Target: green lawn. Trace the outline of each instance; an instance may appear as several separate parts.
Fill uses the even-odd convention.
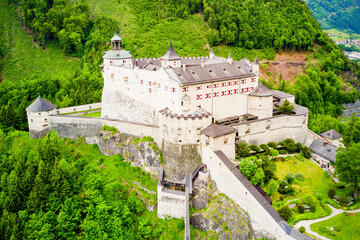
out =
[[[286,161],[282,161],[278,160],[275,162],[277,170],[276,169],[276,174],[279,180],[284,179],[286,175],[290,172],[294,174],[299,173],[303,174],[306,179],[302,182],[296,179],[295,179],[293,184],[291,185],[296,191],[295,196],[288,195],[284,196],[278,192],[272,195],[273,203],[274,208],[278,210],[282,206],[292,200],[300,199],[307,193],[312,194],[316,200],[316,212],[305,211],[307,212],[300,214],[294,210],[293,215],[288,221],[289,224],[292,225],[297,221],[305,219],[313,219],[321,217],[328,215],[325,210],[321,207],[320,202],[315,195],[317,193],[321,193],[323,197],[327,197],[328,189],[332,188],[336,189],[336,194],[340,196],[347,195],[353,189],[349,188],[341,189],[336,188],[335,184],[332,179],[326,177],[323,170],[313,162],[307,159],[303,162],[302,162],[294,158],[292,160]],[[279,200],[282,195],[285,198],[283,200]]]
[[[50,44],[45,50],[39,47],[34,43],[30,34],[22,28],[20,22],[15,14],[15,8],[10,6],[6,1],[2,0],[0,3],[0,25],[4,27],[5,34],[6,38],[5,41],[6,46],[10,48],[8,56],[9,56],[4,62],[4,79],[14,82],[36,75],[44,75],[51,76],[55,74],[61,74],[63,78],[72,77],[75,70],[80,68],[80,59],[67,57],[55,44]]]
[[[331,239],[342,240],[355,240],[360,239],[360,229],[359,225],[360,221],[360,213],[355,214],[349,214],[349,216],[345,216],[344,214],[340,214],[333,217],[325,221],[319,222],[320,223],[315,223],[310,226],[311,230],[316,232],[323,236]],[[329,230],[331,227],[335,229],[331,231]]]
[[[100,118],[101,116],[101,111],[99,112],[95,112],[82,115],[80,116],[91,117],[96,117]]]

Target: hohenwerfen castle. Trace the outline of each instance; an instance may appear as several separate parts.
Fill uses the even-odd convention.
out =
[[[178,182],[184,180],[185,171],[194,171],[199,164],[206,164],[212,178],[216,181],[218,188],[230,197],[248,212],[253,211],[252,224],[265,236],[272,236],[278,239],[294,239],[284,233],[284,227],[280,225],[280,221],[257,197],[247,186],[228,189],[234,187],[236,179],[225,184],[223,168],[227,171],[229,164],[221,164],[225,161],[232,162],[235,158],[235,142],[245,141],[251,144],[260,144],[272,141],[278,142],[291,137],[297,142],[305,143],[307,136],[308,109],[294,103],[294,96],[286,93],[269,89],[259,82],[259,62],[256,57],[253,63],[246,59],[235,61],[230,53],[227,58],[217,57],[212,49],[207,57],[179,57],[171,42],[168,51],[160,58],[134,59],[130,52],[123,49],[122,40],[116,32],[111,41],[112,49],[105,53],[102,68],[104,83],[101,103],[59,109],[53,104],[40,97],[27,109],[30,137],[42,137],[52,129],[56,129],[61,137],[74,138],[82,136],[92,143],[104,124],[117,128],[119,132],[139,137],[151,136],[164,153],[165,176]],[[158,216],[177,216],[171,209],[175,209],[170,201],[162,202],[160,195],[164,194],[171,198],[171,193],[158,191]],[[73,116],[75,114],[63,115],[73,112],[78,112],[101,108],[101,118]],[[283,114],[276,109],[287,98],[294,107],[291,114]]]

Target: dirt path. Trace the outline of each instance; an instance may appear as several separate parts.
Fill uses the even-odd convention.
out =
[[[299,229],[302,226],[304,226],[306,230],[306,232],[311,234],[315,236],[320,239],[327,240],[331,240],[315,232],[311,231],[310,226],[311,224],[324,221],[329,219],[339,214],[341,214],[345,211],[349,213],[359,213],[360,211],[360,209],[354,210],[347,210],[337,209],[328,204],[328,205],[332,210],[332,214],[331,214],[328,216],[322,218],[310,220],[305,220],[297,222],[294,226],[295,229]]]

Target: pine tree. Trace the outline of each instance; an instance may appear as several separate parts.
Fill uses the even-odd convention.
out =
[[[278,108],[280,112],[286,114],[290,114],[292,111],[294,107],[295,106],[291,105],[288,99],[285,99],[284,103],[279,107]]]

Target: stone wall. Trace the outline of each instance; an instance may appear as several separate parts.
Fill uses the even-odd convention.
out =
[[[199,150],[199,145],[195,144],[191,144],[185,145],[175,144],[165,140],[163,140],[162,148],[164,159],[164,169],[166,173],[166,179],[174,181],[183,181],[185,177],[185,172],[188,171],[192,173],[201,163],[201,156]]]
[[[160,187],[158,184],[158,209],[157,214],[159,218],[171,217],[176,218],[184,218],[186,213],[185,204],[186,197],[185,196],[185,192],[178,191],[170,189],[167,189],[160,185]]]
[[[101,103],[97,103],[82,105],[71,107],[57,109],[57,114],[64,114],[76,112],[83,111],[91,111],[95,109],[98,109],[102,107],[102,103],[100,102]]]
[[[260,120],[256,120],[232,125],[232,127],[236,128],[238,131],[239,140],[247,142],[250,144],[258,144],[267,143],[271,141],[278,142],[282,141],[288,138],[294,139],[295,142],[300,142],[305,145],[307,141],[307,115],[281,115],[274,117]]]
[[[240,172],[231,165],[227,166],[210,147],[203,146],[202,151],[203,162],[207,165],[208,170],[210,171],[211,177],[216,183],[216,185],[219,190],[230,198],[248,213],[250,217],[250,221],[255,231],[255,236],[258,238],[265,237],[269,239],[275,239],[279,240],[286,239],[294,239],[286,234],[284,230],[280,227],[279,223],[281,219],[274,209],[268,203],[260,204],[254,195],[239,180],[235,174]],[[277,220],[274,219],[264,207],[271,207],[268,210],[272,211],[274,215],[277,215]]]

